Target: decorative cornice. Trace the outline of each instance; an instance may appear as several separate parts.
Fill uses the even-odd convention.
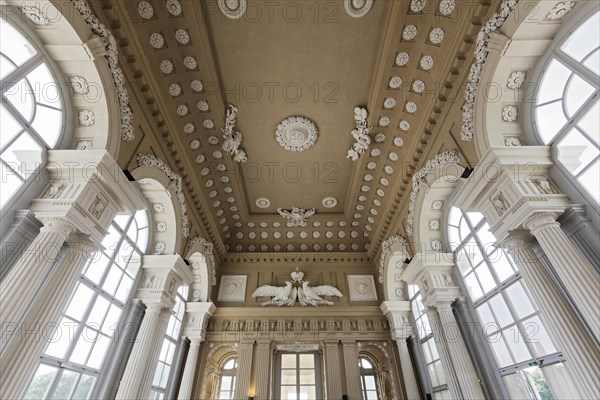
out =
[[[465,91],[465,103],[462,108],[462,113],[463,125],[461,131],[461,139],[464,141],[472,141],[474,133],[474,106],[482,72],[488,56],[488,44],[492,33],[501,28],[504,24],[509,15],[518,3],[518,0],[504,0],[501,5],[499,12],[495,13],[486,23],[483,27],[478,36],[474,53],[475,57],[475,61],[472,65],[469,74],[467,87]]]
[[[410,196],[409,211],[407,219],[407,223],[406,232],[408,236],[413,236],[414,230],[414,215],[420,184],[426,176],[436,168],[442,165],[452,163],[457,164],[459,161],[461,156],[459,150],[450,150],[439,154],[427,162],[425,166],[418,171],[412,178],[412,191]]]
[[[371,140],[368,135],[372,128],[367,126],[366,120],[369,112],[364,108],[356,107],[354,109],[354,118],[356,125],[356,129],[352,130],[351,134],[355,139],[352,149],[348,150],[347,156],[346,158],[356,161],[368,148],[371,142]]]
[[[239,148],[242,141],[242,135],[239,131],[233,132],[236,122],[236,114],[238,110],[235,106],[229,104],[229,109],[226,111],[225,126],[222,130],[224,140],[222,147],[225,152],[233,157],[236,162],[247,162],[247,156],[245,152]]]
[[[104,44],[106,51],[105,57],[107,61],[117,93],[120,109],[121,137],[123,141],[131,141],[135,138],[132,124],[133,118],[132,112],[129,106],[129,97],[128,92],[125,86],[125,77],[119,65],[118,56],[118,48],[115,40],[109,29],[95,16],[86,0],[70,0],[74,7],[84,20],[90,30],[95,34],[99,36]]]
[[[384,282],[385,260],[388,254],[390,247],[396,243],[402,243],[406,247],[408,247],[408,242],[403,236],[399,235],[395,235],[385,240],[382,244],[382,250],[379,263],[378,275],[378,279],[379,283],[383,284]]]
[[[185,199],[182,189],[181,177],[170,169],[167,164],[155,156],[150,154],[137,154],[137,162],[138,166],[143,166],[157,168],[174,184],[180,211],[180,216],[182,225],[181,230],[181,234],[186,239],[189,235],[189,224]]]

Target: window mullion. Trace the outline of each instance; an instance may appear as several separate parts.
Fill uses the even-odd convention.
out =
[[[579,76],[592,86],[598,90],[599,86],[598,79],[599,77],[593,72],[586,67],[580,62],[576,61],[566,54],[559,49],[555,51],[554,57],[570,69],[574,73]]]
[[[36,68],[43,63],[43,55],[39,52],[20,66],[16,67],[16,70],[10,73],[2,79],[2,84],[0,88],[0,94],[4,95],[4,93],[14,86]],[[8,82],[15,84],[10,85],[6,84]]]

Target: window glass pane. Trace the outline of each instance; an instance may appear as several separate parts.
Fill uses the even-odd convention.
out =
[[[0,79],[3,78],[12,72],[16,69],[16,66],[7,58],[3,55],[2,55],[0,51]]]
[[[295,354],[282,354],[281,357],[281,362],[282,368],[296,368],[296,358]]]
[[[511,399],[530,399],[530,392],[528,387],[528,383],[523,381],[518,373],[515,374],[507,375],[503,377],[504,384]]]
[[[501,249],[497,250],[489,256],[493,268],[497,276],[501,282],[514,275],[514,271],[512,265],[509,261],[504,251],[503,252]]]
[[[513,364],[513,360],[503,339],[501,335],[495,335],[488,339],[489,344],[490,343],[498,366],[502,367],[507,366]]]
[[[566,166],[572,174],[576,175],[592,161],[600,155],[600,152],[591,142],[575,129],[572,129],[557,146],[558,152],[558,160]]]
[[[67,315],[77,320],[80,320],[87,309],[91,299],[94,293],[92,289],[81,283],[79,283],[75,292],[65,313]]]
[[[363,358],[361,358],[360,361],[361,367],[367,369],[372,369],[373,367],[373,366],[367,359]]]
[[[368,390],[372,390],[376,388],[375,383],[375,377],[373,376],[364,376],[365,388]]]
[[[78,382],[80,374],[72,371],[64,371],[56,388],[53,394],[50,398],[52,399],[61,400],[68,399],[71,392]]]
[[[299,355],[300,363],[300,368],[314,368],[314,355],[310,354],[301,354]]]
[[[554,396],[551,389],[546,380],[546,378],[542,372],[538,367],[532,367],[519,372],[520,375],[524,376],[523,380],[527,380],[530,388],[534,393],[536,399],[538,398],[544,400],[553,400]]]
[[[563,95],[563,91],[571,72],[568,68],[557,60],[555,59],[550,62],[541,84],[537,99],[539,104],[542,104],[554,100],[560,99]]]
[[[74,391],[73,399],[86,399],[90,397],[92,389],[96,379],[94,377],[87,375],[82,375],[76,390]]]
[[[114,226],[112,224],[108,229],[108,233],[105,237],[102,242],[102,246],[105,250],[104,251],[107,256],[111,257],[118,246],[121,236]]]
[[[27,79],[23,78],[14,85],[4,92],[4,96],[17,111],[25,120],[27,122],[31,122],[35,107],[34,89],[31,86]]]
[[[44,399],[47,391],[58,371],[58,369],[54,367],[43,364],[40,364],[34,375],[33,379],[28,388],[24,396],[24,399],[29,400],[39,400]]]
[[[598,46],[598,32],[600,31],[599,22],[599,15],[597,12],[596,14],[584,22],[565,42],[561,47],[561,50],[579,62],[588,54]]]
[[[298,398],[300,400],[311,400],[316,399],[316,391],[314,386],[301,386],[299,387]]]
[[[315,371],[313,370],[301,370],[299,371],[300,377],[300,382],[298,382],[302,385],[309,385],[307,384],[313,385],[316,383],[315,380]]]
[[[600,49],[599,49],[595,51],[595,52],[588,56],[588,58],[584,61],[583,65],[585,66],[593,72],[598,75],[600,75]]]
[[[554,353],[557,351],[552,342],[542,322],[538,316],[535,316],[522,323],[522,326],[526,342],[530,344],[534,351],[534,354],[539,357]]]
[[[578,123],[579,128],[586,133],[588,137],[592,139],[596,144],[600,144],[600,102],[596,101],[595,105],[591,109]]]
[[[484,253],[489,254],[496,249],[495,245],[497,241],[494,235],[490,231],[490,226],[486,223],[477,231],[477,236],[479,240],[480,245],[484,248]]]
[[[483,291],[482,291],[480,286],[474,273],[471,273],[471,274],[465,277],[464,280],[465,286],[466,286],[470,296],[473,301],[477,300],[478,299],[483,296]]]
[[[122,313],[122,309],[119,307],[113,304],[110,308],[102,326],[102,332],[111,336],[114,336],[115,331],[118,329],[118,323]]]
[[[533,306],[521,283],[517,281],[516,283],[507,288],[506,291],[514,309],[515,309],[519,318],[523,318],[529,315],[534,313],[536,311]]]
[[[285,370],[285,369],[281,371],[281,384],[284,385],[296,385],[297,370],[293,369],[294,370]]]
[[[566,90],[566,94],[564,99],[565,105],[567,111],[568,117],[572,117],[592,94],[594,93],[595,89],[579,76],[573,75],[572,79],[568,83]]]
[[[581,183],[595,199],[598,202],[600,202],[600,162],[598,160],[590,166],[577,180]]]
[[[0,129],[2,133],[0,136],[0,149],[5,147],[12,138],[23,130],[22,125],[13,118],[13,117],[6,109],[1,103],[0,106]]]
[[[120,269],[113,265],[110,270],[108,275],[103,285],[103,289],[108,293],[112,295],[114,294],[119,283],[121,277],[123,273]]]
[[[26,179],[40,166],[42,159],[42,147],[27,133],[23,133],[1,154],[2,160],[8,164],[12,168],[19,173],[22,178]]]
[[[67,350],[74,340],[73,335],[79,325],[78,323],[64,316],[59,323],[57,328],[49,342],[48,346],[44,353],[51,356],[62,359],[64,357]]]
[[[96,300],[93,308],[87,320],[86,324],[90,327],[94,329],[99,330],[102,325],[104,318],[109,307],[111,303],[107,299],[99,295]]]
[[[83,365],[84,365],[87,360],[89,354],[97,337],[97,333],[91,329],[85,327],[77,341],[77,343],[70,358],[70,361]]]
[[[296,386],[282,386],[281,391],[281,400],[299,400],[299,398],[296,390]]]
[[[230,370],[234,368],[235,366],[235,359],[230,359],[224,364],[223,369],[226,370]]]
[[[497,321],[502,328],[514,322],[509,310],[507,307],[505,302],[501,295],[496,295],[489,300],[488,303],[491,307],[493,311]]]
[[[92,257],[86,268],[84,275],[88,279],[94,283],[99,284],[111,260],[101,252],[96,252]]]
[[[40,104],[56,109],[61,109],[62,107],[59,84],[55,80],[46,64],[42,63],[27,75],[27,79],[34,91],[35,101]],[[54,141],[48,141],[48,143],[51,147],[55,145]]]
[[[483,327],[487,333],[491,333],[493,331],[498,330],[498,325],[495,320],[487,303],[484,303],[476,308],[477,314],[479,315],[480,321]]]
[[[530,352],[525,343],[524,339],[519,331],[516,327],[512,327],[502,332],[506,339],[506,342],[513,356],[515,362],[523,362],[528,361],[532,359]]]
[[[485,293],[489,292],[497,286],[492,276],[486,263],[485,262],[478,266],[475,271],[482,287]]]
[[[28,60],[32,58],[37,52],[27,39],[19,32],[7,22],[4,18],[0,18],[0,41],[2,54],[9,58],[14,63],[20,66]]]
[[[108,337],[103,335],[99,335],[95,342],[87,364],[90,368],[99,369],[101,366],[105,356],[112,341]]]
[[[0,162],[1,175],[0,188],[0,207],[2,207],[8,202],[21,186],[24,180],[18,175],[18,173],[8,168],[4,162]]]
[[[482,214],[478,212],[467,212],[466,214],[473,227],[475,227],[483,218],[483,214]]]
[[[558,101],[541,106],[536,109],[536,122],[538,129],[538,131],[544,144],[549,144],[564,125],[568,122],[562,108],[562,102]]]

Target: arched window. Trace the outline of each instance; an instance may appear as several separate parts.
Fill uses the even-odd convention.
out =
[[[452,208],[449,213],[448,230],[450,245],[456,256],[458,271],[462,284],[475,311],[507,390],[512,398],[544,400],[558,398],[572,398],[571,385],[562,365],[563,358],[552,342],[540,317],[540,311],[531,298],[528,289],[511,257],[495,245],[496,240],[482,214],[474,212],[466,213],[457,208]]]
[[[583,188],[584,197],[590,198],[590,204],[600,203],[600,107],[599,98],[600,76],[600,12],[597,11],[583,23],[578,22],[573,32],[558,40],[550,55],[544,62],[541,81],[537,93],[533,114],[534,129],[539,140],[545,145],[551,145],[555,150],[555,156],[561,170],[572,181],[576,182],[575,186]]]
[[[45,151],[57,147],[63,135],[65,126],[63,111],[64,107],[60,86],[55,77],[56,73],[52,69],[43,51],[4,14],[0,14],[0,90],[1,94],[0,111],[0,210],[11,203],[11,200],[36,172],[42,163]]]
[[[217,390],[218,395],[217,400],[230,400],[234,399],[235,384],[237,368],[237,358],[229,358],[223,365],[220,372],[218,391]]]
[[[364,400],[378,400],[377,379],[377,373],[376,369],[374,365],[370,360],[365,357],[359,357],[359,364],[363,397]]]
[[[173,313],[170,317],[168,326],[161,350],[157,367],[154,375],[151,392],[149,398],[152,400],[162,400],[164,397],[175,351],[182,327],[182,323],[184,316],[186,303],[188,296],[188,286],[182,286],[177,290],[176,301],[173,309]]]
[[[418,285],[408,285],[409,296],[417,333],[426,366],[436,400],[449,399],[449,391],[447,386],[445,373],[441,362],[435,338],[434,338],[429,319],[426,312],[419,289]]]
[[[118,215],[108,229],[109,233],[102,242],[103,249],[94,254],[83,269],[69,302],[62,314],[55,333],[42,354],[39,365],[23,397],[25,399],[86,399],[90,397],[95,383],[102,369],[109,347],[118,328],[123,311],[131,297],[141,264],[142,256],[146,250],[148,239],[148,219],[145,211],[139,211],[133,216]]]

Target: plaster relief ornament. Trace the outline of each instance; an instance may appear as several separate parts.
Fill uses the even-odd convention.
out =
[[[228,18],[235,20],[241,18],[245,14],[247,7],[247,0],[218,0],[218,6],[222,13]]]
[[[277,127],[276,132],[276,140],[283,148],[289,151],[296,151],[301,152],[313,146],[318,136],[318,132],[314,123],[305,117],[295,116],[283,120]]]
[[[268,306],[272,305],[279,306],[294,306],[297,300],[303,306],[309,306],[334,305],[333,302],[324,299],[320,296],[332,296],[343,297],[343,294],[336,288],[329,285],[325,285],[314,287],[309,286],[310,281],[303,281],[304,274],[297,268],[291,275],[293,281],[286,281],[283,287],[264,285],[256,289],[252,295],[253,298],[260,297],[272,297],[271,300],[261,303],[262,306]]]
[[[421,11],[425,8],[426,2],[426,0],[412,0],[410,6],[411,11],[416,13]]]
[[[352,149],[348,150],[346,158],[350,159],[353,161],[357,161],[361,154],[363,154],[368,148],[371,142],[370,138],[368,135],[372,128],[367,126],[367,120],[368,113],[365,108],[355,107],[354,110],[354,117],[356,128],[351,133],[355,140]]]
[[[433,57],[428,55],[424,55],[420,60],[419,65],[423,70],[429,70],[433,67],[434,61]]]
[[[344,0],[344,4],[345,10],[349,16],[354,18],[358,18],[362,17],[367,14],[370,10],[373,4],[373,0]]]
[[[465,103],[462,108],[462,118],[463,122],[461,130],[461,140],[466,141],[472,141],[474,130],[474,107],[476,95],[479,85],[482,72],[488,56],[488,51],[487,47],[491,37],[491,34],[502,27],[510,14],[518,4],[518,0],[503,0],[499,12],[496,13],[486,22],[478,35],[474,52],[475,56],[475,61],[472,65],[468,77],[468,83],[465,92]]]
[[[86,79],[81,76],[77,75],[70,78],[70,82],[74,92],[78,94],[87,94],[89,91],[89,85]]]
[[[307,210],[302,208],[294,207],[290,211],[279,208],[278,207],[277,211],[283,218],[287,220],[286,226],[291,227],[307,227],[307,222],[306,224],[307,219],[315,214],[315,209],[313,208]]]
[[[405,40],[411,40],[415,38],[417,34],[417,27],[414,25],[407,25],[404,29],[402,35],[402,39]]]
[[[402,82],[402,79],[398,76],[393,76],[392,78],[391,76],[389,83],[389,87],[392,89],[397,89],[401,86]]]
[[[562,1],[555,5],[546,16],[547,19],[552,21],[559,20],[563,18],[573,9],[576,3],[574,0],[565,0],[567,1]]]
[[[526,75],[526,71],[519,70],[517,71],[513,71],[509,76],[507,82],[507,87],[514,90],[521,89],[523,86],[525,82]]]
[[[336,199],[333,197],[327,197],[322,200],[322,203],[325,208],[331,208],[335,207],[338,203],[337,199]]]
[[[190,56],[186,56],[185,58],[184,56],[183,62],[185,67],[190,70],[194,70],[198,68],[198,64],[196,59],[194,57]]]
[[[138,5],[138,12],[140,16],[144,19],[151,19],[154,15],[154,10],[152,6],[149,2],[145,1],[141,1]]]
[[[159,69],[160,69],[162,73],[166,75],[172,73],[174,69],[174,67],[173,63],[169,60],[162,60],[159,65]]]
[[[166,7],[168,11],[171,15],[178,16],[181,14],[182,10],[181,3],[177,0],[167,0],[166,3]]]
[[[89,110],[80,110],[78,114],[78,118],[80,126],[89,127],[94,125],[95,123],[95,115],[93,111]]]
[[[233,157],[235,161],[239,163],[247,161],[247,155],[240,147],[242,140],[242,133],[233,130],[236,123],[236,114],[238,110],[235,106],[229,104],[229,108],[226,113],[225,126],[222,130],[223,134],[223,140],[222,147],[225,152]]]
[[[435,28],[433,29],[432,29],[429,35],[429,41],[433,44],[439,44],[443,41],[444,37],[444,33],[443,29],[439,28]]]
[[[512,147],[521,146],[522,144],[519,138],[517,137],[507,137],[504,142],[506,147]]]
[[[152,47],[156,49],[160,49],[165,45],[165,41],[163,36],[159,33],[152,33],[150,36],[149,40]]]
[[[441,0],[439,4],[439,10],[442,15],[447,16],[449,15],[454,11],[455,7],[455,0]]]
[[[34,6],[26,5],[20,7],[24,15],[34,24],[40,26],[44,26],[49,24],[50,20],[43,13],[40,9]]]
[[[407,64],[409,60],[409,54],[405,52],[400,52],[396,57],[395,62],[397,66],[403,66]]]
[[[501,116],[503,121],[506,122],[513,122],[517,121],[518,115],[518,111],[516,107],[517,106],[510,105],[508,106],[503,107]]]

